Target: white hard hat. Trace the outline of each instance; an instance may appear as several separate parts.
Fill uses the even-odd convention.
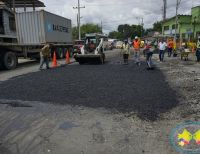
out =
[[[138,39],[138,36],[135,36],[135,39]]]

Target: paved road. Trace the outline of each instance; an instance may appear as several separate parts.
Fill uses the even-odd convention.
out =
[[[57,103],[65,105],[65,104],[85,106],[95,108],[102,107],[113,110],[115,109],[120,112],[130,113],[131,112],[137,112],[140,117],[145,119],[154,120],[162,113],[176,106],[177,102],[175,92],[166,84],[164,75],[159,70],[151,71],[147,71],[144,63],[139,67],[135,65],[132,60],[128,66],[120,64],[120,60],[118,57],[114,59],[109,59],[105,65],[77,65],[61,67],[56,69],[34,73],[32,73],[14,78],[11,80],[2,83],[0,89],[0,98],[7,99],[29,101],[37,101]]]
[[[176,94],[165,81],[165,77],[161,71],[157,69],[153,71],[147,71],[144,62],[139,68],[131,59],[129,65],[122,65],[118,52],[109,56],[105,65],[79,65],[75,63],[72,65],[68,65],[54,69],[34,72],[12,78],[9,80],[3,81],[0,85],[0,108],[2,111],[0,115],[0,126],[0,135],[2,140],[0,140],[0,150],[10,153],[18,151],[18,153],[48,153],[48,152],[65,154],[67,149],[71,153],[132,153],[132,149],[140,153],[157,153],[160,148],[170,148],[163,143],[158,145],[158,151],[149,147],[154,145],[150,142],[152,138],[156,138],[154,134],[144,133],[141,126],[131,122],[129,118],[124,117],[130,117],[136,121],[139,119],[143,124],[147,121],[152,122],[159,120],[159,116],[169,111],[178,105]],[[146,138],[145,139],[138,143],[136,138]],[[146,146],[140,144],[146,141]],[[170,151],[166,149],[166,154]]]

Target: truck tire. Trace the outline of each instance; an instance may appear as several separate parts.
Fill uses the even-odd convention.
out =
[[[0,53],[0,69],[3,69],[3,55],[4,54]]]
[[[3,67],[8,70],[10,70],[16,68],[17,64],[17,60],[18,62],[16,54],[13,52],[5,52],[3,56]]]

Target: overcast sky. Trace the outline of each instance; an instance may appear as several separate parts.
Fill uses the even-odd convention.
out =
[[[110,31],[116,30],[119,24],[138,24],[142,22],[141,18],[145,19],[144,20],[144,28],[150,28],[154,22],[162,20],[162,12],[163,0],[80,0],[81,6],[85,6],[85,8],[81,9],[81,24],[88,23],[101,24],[101,20],[103,24],[103,30],[106,34]],[[45,10],[49,11],[56,14],[63,16],[72,20],[72,25],[75,26],[77,25],[77,9],[73,9],[73,7],[77,6],[78,0],[42,0],[46,6]],[[200,5],[200,0],[182,0],[180,6],[179,10],[179,14],[191,14],[191,7]],[[171,17],[175,15],[175,8],[176,0],[167,0],[167,18]]]

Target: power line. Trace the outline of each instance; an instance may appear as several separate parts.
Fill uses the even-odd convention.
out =
[[[136,4],[132,2],[128,2],[130,3],[114,3],[100,4],[95,3],[91,4],[88,4],[86,5],[91,7],[94,6],[111,6],[109,5],[114,6],[126,5],[129,6],[131,4]]]

